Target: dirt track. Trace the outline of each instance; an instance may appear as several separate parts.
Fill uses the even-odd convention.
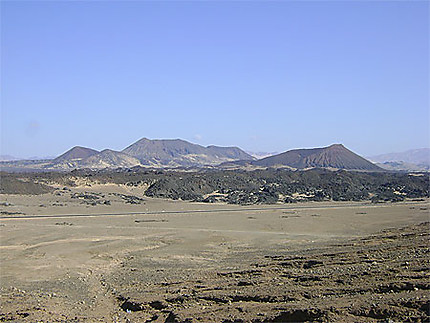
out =
[[[47,194],[40,196],[2,196],[9,204],[0,209],[14,214],[7,217],[31,216],[25,219],[2,219],[0,255],[1,267],[1,320],[51,321],[152,321],[156,322],[193,321],[255,322],[286,321],[332,321],[371,322],[389,318],[395,321],[428,321],[429,297],[429,266],[428,224],[420,224],[429,220],[428,202],[370,205],[339,203],[309,203],[286,209],[271,206],[247,207],[180,202],[148,199],[140,205],[125,205],[120,198],[111,198],[111,205],[88,206],[79,200]],[[67,217],[67,213],[130,213],[134,214],[87,217]],[[31,218],[45,213],[46,218]],[[54,214],[63,214],[63,218],[54,218]]]

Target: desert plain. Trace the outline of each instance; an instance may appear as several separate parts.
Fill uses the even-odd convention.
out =
[[[38,195],[2,194],[0,226],[1,300],[0,321],[63,322],[270,322],[334,321],[353,322],[402,321],[426,322],[429,318],[429,199],[411,199],[396,203],[344,202],[308,202],[289,204],[255,205],[244,206],[219,203],[212,204],[142,197],[138,188],[112,184],[58,188],[52,192]],[[96,196],[104,203],[91,204],[91,196]]]

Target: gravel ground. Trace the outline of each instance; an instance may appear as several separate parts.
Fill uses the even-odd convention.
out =
[[[61,322],[296,322],[304,321],[341,322],[429,322],[429,226],[428,201],[379,205],[336,203],[298,204],[288,210],[285,205],[252,207],[160,200],[147,198],[139,204],[130,203],[129,193],[88,192],[83,194],[111,201],[110,206],[102,203],[88,205],[77,190],[59,196],[52,193],[35,196],[4,195],[1,209],[16,214],[0,216],[1,234],[0,259],[1,279],[0,321]],[[89,216],[69,217],[70,212]],[[118,215],[122,210],[132,214]],[[90,216],[94,213],[111,215]]]

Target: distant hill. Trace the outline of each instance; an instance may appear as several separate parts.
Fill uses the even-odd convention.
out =
[[[272,156],[280,153],[278,152],[252,152],[248,151],[246,152],[257,159],[260,159]]]
[[[19,160],[21,159],[10,155],[0,155],[0,161],[14,161]]]
[[[236,160],[253,160],[254,158],[242,150],[236,147],[224,147],[212,146],[204,147],[200,145],[190,143],[184,140],[179,139],[157,140],[152,140],[143,138],[121,151],[124,153],[139,159],[142,164],[160,167],[166,167],[216,165],[224,162]]]
[[[116,168],[130,168],[136,166],[142,166],[138,159],[123,153],[108,149],[103,150],[103,151],[92,154],[85,158],[74,158],[61,160],[47,165],[47,168],[62,170],[80,169],[84,168],[93,169]]]
[[[268,167],[275,166],[285,166],[298,169],[303,169],[316,167],[321,168],[331,168],[353,170],[380,171],[382,170],[381,168],[349,150],[340,144],[334,144],[330,146],[321,148],[305,149],[298,149],[292,150],[276,155],[268,157],[252,162],[252,165]]]
[[[57,157],[53,156],[47,155],[49,156],[31,156],[27,158],[24,159],[27,160],[36,160],[34,161],[41,160],[52,160],[56,158]]]
[[[428,171],[430,170],[430,166],[422,164],[420,165],[408,163],[401,161],[395,161],[391,162],[377,163],[378,166],[387,170],[395,171],[399,171],[418,172]]]
[[[100,152],[97,152],[99,151],[93,149],[79,146],[75,146],[53,160],[53,163],[57,164],[57,163],[73,161],[74,160],[80,160],[86,158],[87,158]]]
[[[208,153],[216,158],[235,160],[254,160],[255,158],[249,154],[237,147],[223,147],[211,145],[205,148]]]
[[[368,159],[374,162],[380,163],[395,162],[401,162],[421,166],[426,166],[430,167],[430,148],[423,148],[419,149],[414,149],[402,152],[384,154],[368,157]]]
[[[120,168],[118,167],[129,168],[142,165],[138,159],[137,159],[124,153],[108,149],[106,149],[98,153],[90,156],[82,160],[78,163],[78,167],[81,168],[102,169],[105,168]]]

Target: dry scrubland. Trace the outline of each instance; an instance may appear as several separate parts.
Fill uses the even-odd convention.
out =
[[[404,198],[400,202],[372,203],[368,200],[355,201],[332,201],[242,205],[194,202],[148,197],[144,195],[150,185],[142,182],[131,185],[113,180],[95,181],[86,177],[75,177],[73,183],[58,180],[62,175],[12,175],[25,181],[4,180],[1,195],[1,242],[0,251],[1,273],[1,321],[152,322],[270,322],[325,321],[374,322],[383,320],[425,322],[429,320],[429,201],[427,197]],[[18,189],[20,194],[5,194],[5,190]]]

